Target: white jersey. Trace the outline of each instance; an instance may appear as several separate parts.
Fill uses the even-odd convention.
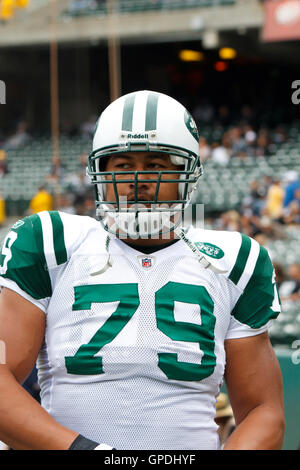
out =
[[[149,255],[130,247],[116,238],[110,238],[99,222],[92,218],[52,211],[36,214],[16,223],[5,239],[0,264],[0,284],[15,291],[42,309],[46,316],[45,340],[37,362],[42,405],[58,422],[97,442],[105,442],[117,449],[185,450],[194,449],[219,449],[219,442],[215,420],[215,404],[223,378],[225,363],[224,340],[259,334],[266,330],[270,319],[277,317],[280,308],[273,267],[266,250],[252,239],[237,232],[210,231],[190,228],[185,235],[206,263],[201,262],[187,243],[181,240]]]

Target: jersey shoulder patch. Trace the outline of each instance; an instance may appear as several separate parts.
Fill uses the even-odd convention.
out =
[[[276,284],[274,268],[272,262],[266,249],[255,240],[242,233],[210,230],[199,230],[195,229],[192,233],[192,239],[194,244],[205,256],[220,272],[230,280],[239,292],[239,297],[233,309],[232,314],[237,320],[253,328],[259,328],[267,323],[269,320],[277,317],[281,310],[280,301]]]
[[[241,235],[237,232],[230,232],[210,230],[196,229],[193,228],[189,230],[187,235],[199,253],[204,256],[209,265],[213,266],[215,271],[228,277],[230,274],[237,259],[239,248],[240,243],[241,245]]]

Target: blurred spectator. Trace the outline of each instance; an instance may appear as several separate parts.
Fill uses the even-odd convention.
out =
[[[90,189],[85,196],[84,209],[84,214],[89,216],[91,217],[95,217],[95,203],[94,194]]]
[[[266,207],[269,217],[273,220],[278,220],[282,218],[283,212],[283,207],[284,191],[281,184],[281,181],[276,179],[271,185],[268,189],[266,197]]]
[[[240,231],[240,216],[238,212],[234,210],[230,210],[222,213],[219,218],[215,220],[214,229],[229,231]]]
[[[95,115],[91,115],[87,121],[83,123],[82,124],[80,127],[80,136],[90,141],[91,137],[92,138],[95,128],[97,120],[97,118]]]
[[[93,193],[89,191],[84,195],[77,195],[74,202],[75,211],[77,215],[87,215],[91,217],[95,217],[95,201]]]
[[[220,442],[221,450],[223,448],[227,440],[236,427],[235,419],[234,418],[232,408],[229,402],[227,394],[223,393],[220,393],[217,398],[216,407],[216,414],[215,423],[219,425],[218,431]]]
[[[289,204],[288,208],[285,209],[283,217],[283,221],[285,225],[299,225],[300,223],[300,207],[298,201],[293,201]]]
[[[261,211],[265,204],[266,190],[265,186],[261,184],[262,183],[256,180],[252,180],[250,183],[250,195],[249,206],[251,206],[254,215],[259,216],[261,215]]]
[[[18,125],[15,133],[4,142],[3,149],[7,151],[8,150],[15,150],[20,148],[27,144],[30,139],[30,135],[27,131],[27,124],[25,121],[21,121]]]
[[[297,192],[300,188],[300,182],[299,177],[297,172],[293,170],[291,170],[286,173],[284,177],[285,189],[285,195],[283,203],[284,208],[287,208],[291,202],[295,200],[300,201],[300,196]]]
[[[241,231],[249,236],[254,237],[258,234],[264,234],[269,238],[277,238],[281,239],[285,238],[284,230],[282,224],[277,222],[277,219],[273,219],[270,217],[268,209],[266,205],[266,189],[268,186],[268,179],[266,179],[264,185],[262,181],[254,180],[250,182],[250,190],[251,188],[250,196],[244,199],[240,209],[241,213],[240,223],[241,225]]]
[[[65,165],[61,162],[61,160],[59,156],[53,156],[52,161],[52,163],[48,173],[45,179],[47,183],[55,185],[59,185],[63,184],[66,173]]]
[[[296,303],[300,302],[300,264],[296,263],[292,263],[288,268],[288,280],[283,281],[279,289],[279,293],[282,304],[287,302],[292,303]]]
[[[266,248],[267,248],[268,242],[268,238],[265,233],[261,232],[257,232],[253,237],[258,243]]]
[[[202,137],[200,137],[199,140],[199,153],[201,162],[205,162],[207,160],[211,157],[211,149],[208,143],[207,142],[206,138]]]
[[[253,238],[262,246],[266,249],[272,261],[274,257],[273,254],[273,253],[269,245],[269,238],[266,233],[261,232],[257,232],[254,236]]]
[[[287,133],[283,126],[278,126],[274,131],[273,135],[273,139],[274,143],[279,144],[281,144],[287,141],[288,137]]]
[[[273,183],[273,179],[270,175],[266,174],[264,174],[262,178],[262,182],[261,184],[264,189],[265,193],[266,195],[270,187]]]
[[[0,227],[5,223],[6,219],[5,201],[2,197],[0,192]]]
[[[0,149],[0,178],[7,174],[8,172],[6,157],[6,152],[4,150]]]
[[[271,144],[269,133],[267,129],[260,129],[258,133],[257,139],[257,143],[255,151],[255,155],[258,157],[270,156],[270,142]]]
[[[254,129],[253,126],[247,125],[243,128],[244,137],[245,141],[245,151],[246,155],[251,157],[255,157],[255,152],[257,140],[257,133]]]
[[[276,276],[276,282],[278,290],[279,290],[284,281],[286,281],[286,273],[284,268],[283,265],[275,261],[273,261],[273,264]]]
[[[244,127],[244,135],[246,144],[251,146],[255,143],[257,138],[257,134],[254,129],[253,126],[248,125]]]
[[[79,167],[77,171],[68,175],[64,180],[64,189],[68,190],[73,196],[73,202],[77,197],[82,196],[84,197],[91,187],[89,175],[88,177],[86,173],[87,166],[87,162],[88,154],[82,153],[79,157]]]
[[[86,215],[85,212],[85,196],[83,195],[76,195],[74,201],[74,205],[75,213],[78,215]]]
[[[75,214],[75,210],[73,202],[73,195],[70,193],[60,192],[62,193],[56,193],[55,198],[55,206],[56,210],[72,214]]]
[[[46,210],[52,210],[53,208],[53,198],[51,194],[46,190],[45,186],[39,186],[38,191],[31,200],[29,206],[29,210],[31,214]]]
[[[232,150],[232,154],[233,156],[237,156],[244,155],[246,151],[246,142],[244,137],[242,133],[242,129],[238,126],[234,126],[236,127],[231,128],[229,132],[229,137],[230,147]]]
[[[222,166],[226,166],[228,163],[230,159],[230,150],[226,147],[220,142],[215,142],[212,144],[211,157],[212,161]]]
[[[88,158],[88,154],[84,153],[81,153],[79,157],[79,167],[78,174],[80,177],[80,178],[84,185],[90,187],[90,178],[87,174]]]

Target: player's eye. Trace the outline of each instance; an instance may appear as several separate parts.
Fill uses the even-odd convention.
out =
[[[114,168],[121,169],[128,169],[130,168],[130,164],[127,162],[122,162],[118,163],[114,165],[116,167]]]
[[[166,166],[165,162],[161,162],[159,161],[157,162],[152,162],[148,164],[148,169],[157,169],[155,170],[165,169],[166,167]]]

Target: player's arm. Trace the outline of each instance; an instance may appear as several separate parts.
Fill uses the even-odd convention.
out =
[[[53,419],[42,407],[21,385],[33,368],[44,338],[45,326],[45,313],[33,304],[11,290],[4,288],[0,295],[0,334],[2,357],[5,349],[5,355],[0,362],[0,439],[15,449],[25,449],[40,450],[55,449],[60,450],[67,449],[79,434],[62,426]]]
[[[33,368],[44,339],[46,311],[49,300],[52,296],[51,267],[56,267],[66,261],[66,251],[64,243],[64,225],[58,212],[44,212],[26,218],[17,222],[5,238],[0,256],[0,285],[5,287],[0,295],[0,356],[5,346],[6,360],[0,359],[0,439],[15,449],[40,449],[103,450],[112,448],[104,444],[100,445],[57,423],[25,390],[21,385]],[[47,243],[49,228],[52,224],[52,233],[60,242],[57,250]],[[49,266],[49,255],[51,266]]]
[[[230,339],[225,342],[226,360],[225,378],[229,397],[233,410],[237,426],[225,445],[224,450],[274,450],[282,447],[284,432],[284,410],[281,371],[267,332],[254,336],[236,339]]]

